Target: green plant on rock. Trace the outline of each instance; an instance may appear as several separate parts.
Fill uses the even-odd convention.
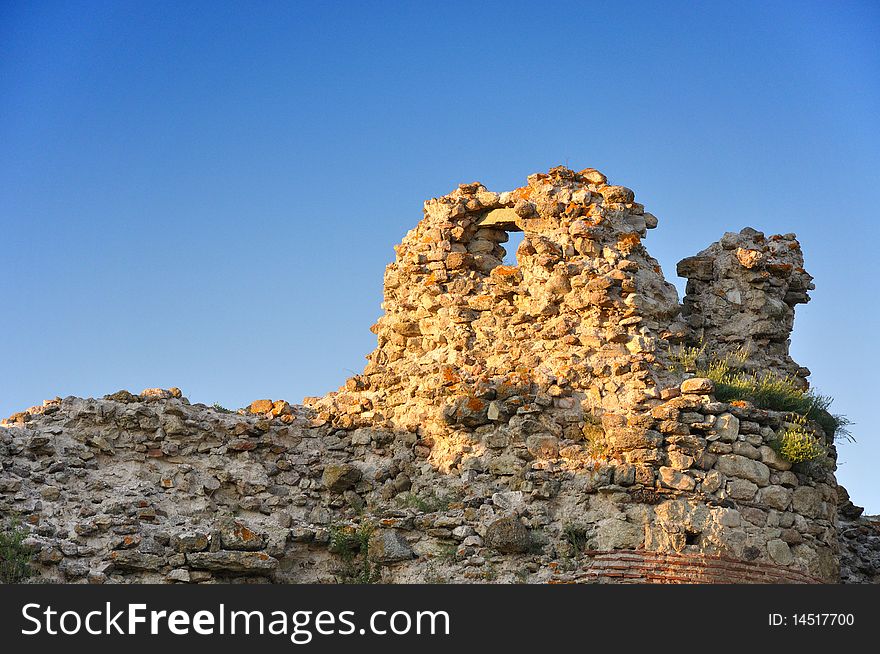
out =
[[[588,531],[585,526],[576,524],[566,524],[563,529],[563,540],[569,544],[573,552],[579,555],[588,549]]]
[[[682,345],[675,347],[671,347],[668,352],[671,363],[668,369],[673,372],[687,372],[696,373],[698,366],[698,362],[704,357],[705,351],[705,343],[698,347],[693,347]]]
[[[742,369],[748,357],[748,350],[742,349],[723,357],[714,356],[706,353],[704,344],[697,348],[684,346],[669,351],[673,369],[682,372],[692,372],[698,376],[711,379],[715,384],[715,397],[722,402],[747,401],[762,409],[794,413],[819,424],[829,439],[854,439],[847,428],[852,424],[845,416],[831,413],[829,409],[833,398],[800,387],[793,378],[780,376],[769,372],[758,372]]]
[[[828,455],[826,447],[811,433],[806,429],[806,417],[797,417],[791,427],[786,428],[780,432],[774,445],[779,454],[793,464],[800,464],[812,462],[821,462],[827,459]]]
[[[431,513],[439,511],[444,511],[448,509],[454,498],[448,495],[440,495],[432,492],[422,496],[409,492],[397,496],[396,500],[399,506],[410,508],[414,508],[423,513]]]
[[[0,583],[8,584],[21,583],[32,576],[34,572],[31,567],[34,554],[34,550],[23,543],[28,534],[16,517],[7,521],[5,528],[0,533]]]
[[[339,556],[342,562],[340,577],[343,584],[373,584],[378,582],[380,578],[380,567],[371,560],[369,554],[369,540],[374,528],[372,524],[364,522],[359,526],[348,525],[342,526],[331,526],[330,531],[329,551]]]

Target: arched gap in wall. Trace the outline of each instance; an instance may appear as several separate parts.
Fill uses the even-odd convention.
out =
[[[508,231],[508,242],[501,244],[506,253],[501,264],[508,266],[518,266],[517,255],[517,251],[525,236],[524,232],[520,231]]]
[[[506,242],[498,242],[497,238],[490,236],[489,239],[495,242],[505,252],[500,264],[508,266],[518,266],[517,251],[524,238],[522,220],[513,208],[506,207],[488,211],[481,215],[476,222],[478,230],[485,228],[506,233],[507,238]],[[499,254],[496,250],[495,255]]]

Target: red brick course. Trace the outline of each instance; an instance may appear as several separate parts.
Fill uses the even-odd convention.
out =
[[[728,583],[774,584],[791,583],[813,584],[825,582],[799,570],[757,562],[749,562],[721,556],[643,551],[618,550],[614,551],[590,551],[585,553],[589,558],[571,580],[585,583],[658,583],[703,584]]]

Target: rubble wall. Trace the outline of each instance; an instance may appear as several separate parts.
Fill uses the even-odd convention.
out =
[[[52,581],[143,582],[271,581],[276,582],[835,582],[839,579],[838,486],[833,475],[834,444],[829,440],[830,466],[792,466],[772,446],[793,415],[717,401],[711,380],[691,377],[673,364],[674,347],[700,342],[722,353],[748,347],[750,363],[806,378],[786,349],[796,303],[805,301],[810,282],[794,235],[765,238],[753,229],[730,235],[680,266],[689,283],[684,305],[642,243],[657,221],[623,186],[610,185],[599,171],[556,168],[507,193],[493,193],[475,182],[425,204],[424,219],[405,236],[385,274],[384,314],[373,328],[378,343],[364,370],[336,392],[295,405],[262,399],[237,413],[190,403],[175,389],[113,394],[101,399],[58,398],[11,417],[0,431],[0,509],[22,517],[41,577]],[[515,266],[504,265],[504,246],[511,231],[524,232]]]
[[[810,371],[794,362],[789,355],[790,335],[793,329],[795,305],[810,301],[808,291],[813,289],[812,276],[805,271],[801,247],[794,234],[775,235],[768,238],[762,233],[747,227],[739,233],[726,233],[721,239],[695,256],[684,259],[677,266],[678,275],[688,279],[683,313],[691,328],[688,341],[692,347],[707,347],[718,356],[744,356],[747,369],[755,371],[766,371],[796,380],[805,388]]]

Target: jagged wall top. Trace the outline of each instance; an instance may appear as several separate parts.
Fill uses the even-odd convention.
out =
[[[635,201],[631,189],[608,184],[605,176],[592,168],[577,172],[561,167],[529,177],[527,185],[505,193],[492,193],[479,183],[464,184],[449,195],[425,202],[424,217],[396,248],[396,260],[385,269],[383,315],[373,327],[379,341],[363,374],[349,380],[344,390],[326,399],[343,422],[387,420],[394,426],[429,433],[435,428],[445,432],[456,425],[471,427],[505,420],[534,404],[563,427],[582,422],[584,411],[625,412],[648,399],[659,398],[660,389],[680,383],[668,370],[665,339],[683,339],[685,324],[676,320],[681,310],[675,288],[664,279],[658,264],[641,245],[647,230],[656,226],[658,220]],[[524,231],[515,266],[502,264],[509,231]]]
[[[794,234],[766,236],[750,227],[738,233],[728,232],[717,242],[695,255],[678,262],[677,273],[688,280],[683,312],[691,329],[689,339],[692,345],[710,348],[714,356],[742,355],[744,367],[754,371],[767,371],[796,380],[806,388],[809,370],[796,363],[789,355],[790,337],[793,327],[795,306],[809,301],[808,291],[813,289],[812,276],[806,272],[801,247]]]

